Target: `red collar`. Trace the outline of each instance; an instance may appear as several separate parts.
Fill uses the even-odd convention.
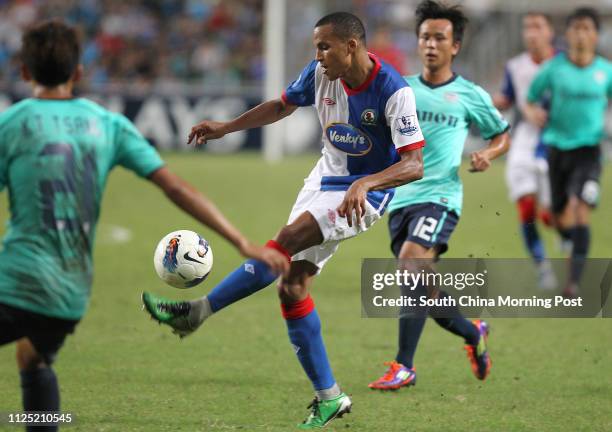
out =
[[[374,79],[378,73],[381,68],[381,64],[378,58],[373,53],[368,52],[369,57],[374,63],[374,67],[369,76],[363,83],[356,88],[352,89],[347,85],[343,79],[340,80],[348,96],[355,95],[365,90]]]

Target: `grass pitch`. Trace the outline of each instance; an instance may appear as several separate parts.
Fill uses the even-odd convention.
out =
[[[304,418],[313,392],[289,344],[273,286],[215,315],[196,334],[180,341],[140,311],[140,291],[147,290],[178,299],[203,295],[242,261],[227,243],[174,208],[158,190],[121,169],[112,175],[104,199],[95,252],[96,273],[90,309],[74,335],[68,338],[55,366],[62,390],[62,410],[74,413],[76,421],[67,431],[289,431]],[[416,358],[418,381],[416,387],[386,394],[370,391],[366,384],[383,373],[382,362],[394,358],[396,343],[396,322],[392,319],[360,319],[359,267],[363,257],[390,257],[385,219],[367,234],[344,243],[313,286],[313,295],[322,319],[324,337],[337,381],[353,397],[354,413],[331,424],[329,430],[378,431],[612,431],[612,344],[612,320],[599,319],[493,319],[490,347],[494,364],[490,378],[482,383],[473,377],[460,340],[431,323],[427,323]],[[166,155],[169,166],[211,197],[239,228],[259,243],[268,240],[285,222],[299,188],[316,160],[314,156],[285,159],[280,165],[267,165],[256,155],[213,156],[205,154]],[[495,164],[486,174],[470,174],[461,169],[465,185],[465,210],[451,242],[449,257],[524,257],[515,212],[506,197],[502,164]],[[214,270],[205,284],[183,292],[167,286],[157,279],[151,263],[155,244],[166,233],[179,228],[195,229],[210,240],[215,256]],[[612,257],[612,230],[608,229],[612,205],[610,165],[603,180],[602,206],[593,216],[592,257]],[[14,363],[14,346],[0,347],[0,412],[21,411],[19,383]],[[5,192],[0,195],[0,232],[8,217]],[[557,256],[553,233],[544,235],[550,256]]]

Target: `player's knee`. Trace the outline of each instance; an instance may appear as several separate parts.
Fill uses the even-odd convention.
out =
[[[287,305],[293,304],[298,302],[302,300],[307,297],[307,290],[305,285],[301,283],[297,282],[290,283],[290,282],[281,281],[278,285],[278,295],[280,300],[282,304]]]
[[[427,248],[421,245],[410,241],[406,241],[402,246],[398,258],[402,260],[407,260],[422,259],[431,258],[435,255],[431,248]]]
[[[591,209],[589,205],[583,202],[579,202],[576,208],[576,225],[589,225]]]
[[[577,197],[573,196],[567,201],[567,203],[559,217],[560,225],[565,228],[570,228],[576,225],[580,207],[581,203]]]
[[[301,241],[300,234],[299,230],[293,225],[288,225],[283,227],[277,236],[276,241],[285,249],[289,251],[293,251],[297,250],[299,245]]]
[[[42,357],[30,346],[29,347],[22,344],[17,344],[16,359],[19,370],[24,371],[34,370],[40,368],[47,367],[47,365]]]
[[[520,198],[517,203],[519,214],[520,219],[522,223],[534,223],[536,219],[537,212],[536,207],[536,201],[534,195],[528,195]]]

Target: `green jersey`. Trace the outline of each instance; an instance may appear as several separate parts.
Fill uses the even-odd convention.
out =
[[[609,99],[612,98],[612,64],[602,57],[597,56],[591,64],[585,67],[580,67],[571,62],[565,53],[561,53],[543,65],[533,81],[528,92],[528,102],[535,103],[550,99],[549,121],[543,132],[542,139],[545,144],[563,150],[570,150],[587,146],[598,146],[604,135],[604,118]]]
[[[119,164],[146,178],[164,164],[157,152],[124,116],[110,112],[91,101],[77,98],[68,100],[27,99],[14,105],[0,115],[0,191],[8,186],[10,209],[10,218],[0,257],[0,303],[57,318],[76,320],[82,317],[88,304],[92,279],[92,250],[102,195],[110,169]]]
[[[458,173],[464,146],[470,125],[476,125],[484,139],[488,140],[508,129],[509,125],[494,106],[490,97],[481,87],[457,75],[442,85],[429,85],[418,75],[405,78],[414,92],[417,108],[417,115],[426,143],[423,149],[424,177],[417,181],[396,188],[394,197],[389,206],[390,212],[410,205],[430,202],[443,205],[460,215],[463,196],[462,183]]]

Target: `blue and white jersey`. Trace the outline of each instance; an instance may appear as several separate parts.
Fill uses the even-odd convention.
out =
[[[542,156],[543,144],[541,141],[542,130],[522,118],[522,113],[527,101],[527,93],[532,82],[541,67],[541,63],[536,63],[528,53],[525,52],[510,59],[506,64],[504,82],[502,88],[502,92],[507,99],[515,104],[518,112],[514,122],[512,133],[512,144],[507,156],[509,164],[527,165],[531,165],[537,156]]]
[[[347,190],[356,179],[382,171],[400,160],[399,153],[424,147],[425,142],[418,122],[413,91],[399,73],[373,55],[369,54],[375,65],[369,78],[357,88],[351,90],[341,78],[331,82],[324,74],[322,68],[316,60],[307,65],[297,79],[287,87],[281,98],[287,103],[299,106],[313,105],[316,109],[322,128],[322,156],[306,180],[304,190]],[[376,195],[380,195],[381,204],[384,208],[392,196],[393,189],[377,191]]]

